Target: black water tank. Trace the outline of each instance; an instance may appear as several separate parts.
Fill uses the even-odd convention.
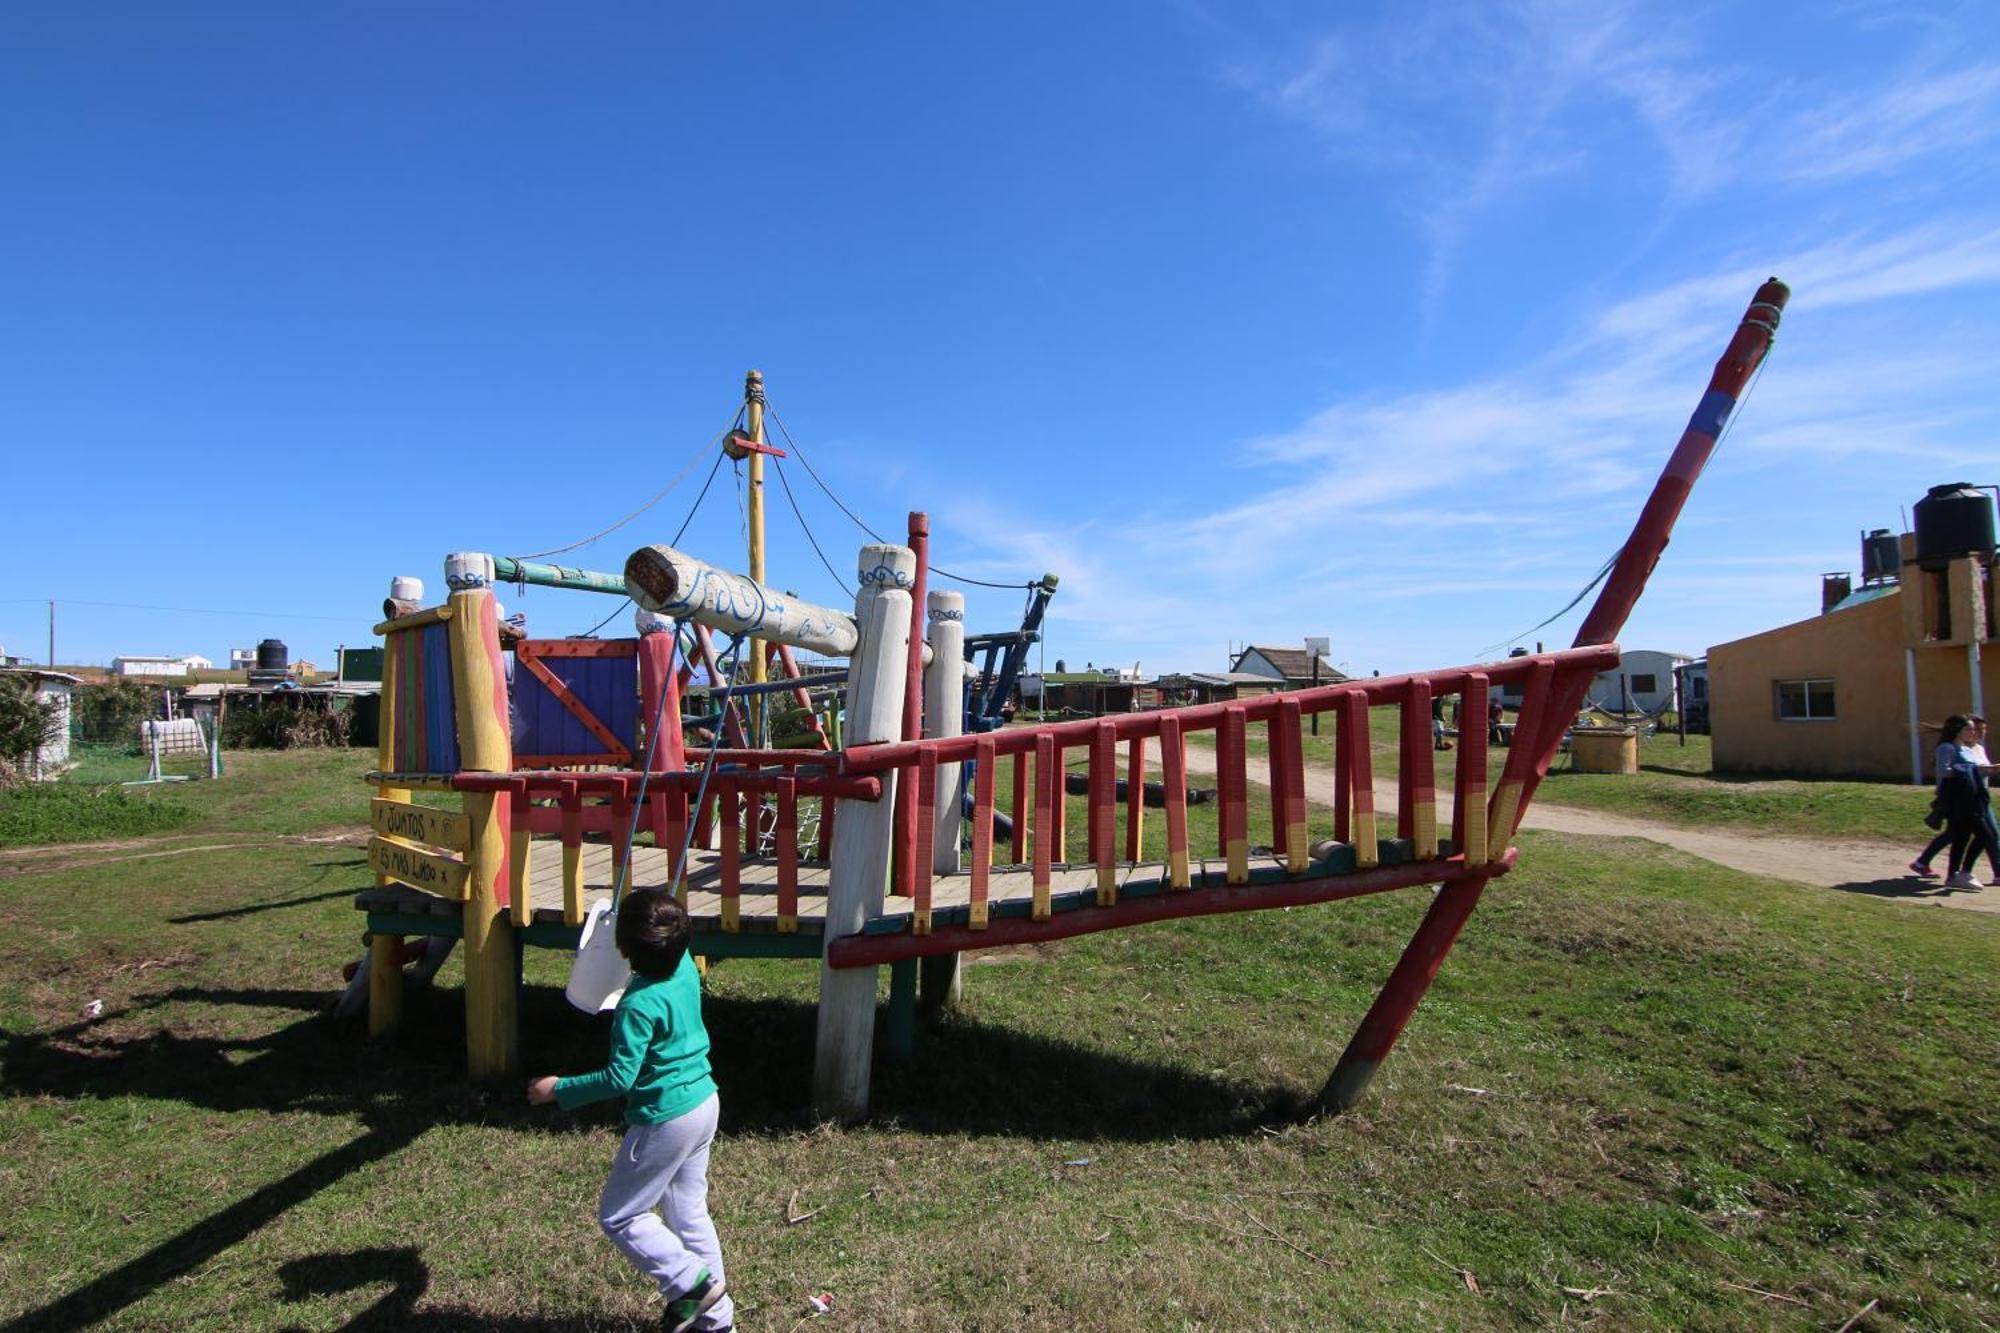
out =
[[[288,664],[288,650],[283,642],[274,638],[267,638],[259,643],[256,650],[257,668],[261,671],[284,671]]]
[[[1862,571],[1864,584],[1898,580],[1900,572],[1900,543],[1896,535],[1887,529],[1875,529],[1864,535],[1862,545]]]
[[[1942,570],[1953,557],[1990,554],[1995,545],[1994,511],[1990,496],[1966,482],[1932,487],[1914,506],[1917,563],[1926,570]]]

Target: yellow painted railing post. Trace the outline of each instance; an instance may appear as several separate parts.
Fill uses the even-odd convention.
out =
[[[368,988],[368,1030],[371,1037],[383,1035],[395,1029],[400,1022],[403,999],[402,941],[397,937],[380,933],[371,935]],[[384,670],[379,698],[378,767],[384,773],[396,771],[394,730],[396,711],[395,666],[404,650],[397,634],[384,636]],[[408,802],[413,794],[408,788],[383,786],[374,791],[377,798]],[[377,875],[377,887],[393,882],[386,875]]]
[[[463,908],[468,1069],[475,1078],[517,1072],[516,951],[507,907],[513,893],[527,890],[511,883],[511,796],[505,793],[466,793],[463,799],[468,826],[466,901]],[[449,628],[456,728],[461,771],[508,772],[513,765],[506,681],[499,643],[497,607],[491,588],[491,556],[452,555],[446,565],[452,613]]]

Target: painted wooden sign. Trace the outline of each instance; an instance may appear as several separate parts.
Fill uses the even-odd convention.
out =
[[[463,853],[469,845],[468,825],[463,815],[389,799],[377,798],[371,802],[371,826],[376,833],[389,837]]]
[[[446,898],[462,900],[466,895],[467,864],[463,862],[413,846],[378,837],[371,838],[369,845],[369,863],[375,872],[414,888]]]

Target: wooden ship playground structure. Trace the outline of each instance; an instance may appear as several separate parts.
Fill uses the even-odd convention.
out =
[[[884,1046],[895,1055],[911,1047],[918,1005],[947,1004],[957,992],[960,954],[1181,918],[1294,907],[1430,885],[1440,888],[1322,1089],[1317,1104],[1335,1110],[1354,1103],[1403,1030],[1490,881],[1515,866],[1514,835],[1598,672],[1619,662],[1617,639],[1747,384],[1771,346],[1789,290],[1774,278],[1758,289],[1570,648],[1483,664],[1352,681],[1241,700],[1077,720],[1001,726],[1000,708],[1056,582],[1032,582],[1021,629],[966,639],[963,595],[931,588],[927,521],[913,513],[906,543],[861,546],[853,613],[814,605],[768,587],[763,566],[762,478],[765,401],[756,371],[724,449],[750,465],[750,573],[736,575],[661,544],[634,550],[619,575],[477,553],[450,556],[444,605],[388,604],[379,771],[370,772],[373,887],[358,894],[370,948],[352,992],[365,997],[372,1034],[398,1025],[406,963],[463,942],[466,1056],[474,1076],[519,1072],[517,1001],[523,948],[575,949],[587,914],[618,885],[671,885],[690,907],[696,956],[816,959],[821,977],[812,1095],[818,1114],[847,1121],[867,1114],[881,966],[891,969]],[[498,615],[495,586],[512,582],[630,597],[638,606],[636,637],[532,640],[509,633]],[[1489,789],[1486,733],[1469,726],[1440,773],[1430,731],[1432,700],[1453,697],[1476,719],[1501,688],[1522,698],[1510,751]],[[1186,744],[1200,732],[1213,734],[1220,833],[1213,847],[1190,844]],[[1370,709],[1396,709],[1400,746],[1393,810],[1378,810],[1370,757]],[[1323,716],[1333,729],[1331,819],[1309,813],[1302,727]],[[1274,846],[1250,846],[1251,729],[1262,728]],[[1086,757],[1086,859],[1065,860],[1067,758]],[[1165,859],[1142,860],[1149,756],[1162,772]],[[792,650],[848,660],[845,673],[801,674]],[[778,700],[803,739],[769,745]],[[415,791],[457,793],[458,811],[414,803]],[[689,719],[700,669],[710,713]],[[1011,772],[1011,801],[996,800],[1002,766]],[[1452,810],[1440,819],[1438,791],[1448,781]]]

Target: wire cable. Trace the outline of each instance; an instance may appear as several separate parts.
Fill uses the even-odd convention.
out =
[[[792,456],[796,457],[822,491],[861,530],[879,543],[890,544],[887,539],[865,522],[834,493],[801,451],[777,411],[767,401],[766,412],[784,438]],[[968,585],[1007,590],[1022,587],[1034,588],[1036,581],[1022,582],[998,582],[978,579],[960,575],[933,564],[929,567],[929,572],[950,580]]]
[[[810,527],[804,518],[780,461],[774,457],[773,464],[787,498],[810,545],[833,580],[850,598],[857,594],[840,576],[819,545]]]
[[[575,542],[547,550],[511,557],[518,560],[534,559],[564,553],[592,543],[624,526],[651,508],[672,491],[693,471],[703,453],[717,447],[742,418],[743,410],[740,406],[729,424],[691,457],[686,465],[657,493],[638,508],[608,527]]]
[[[1606,577],[1625,550],[1622,543],[1587,586],[1558,612],[1521,634],[1479,650],[1481,656],[1500,647],[1511,646],[1560,618],[1572,609]],[[1710,455],[1711,459],[1744,416],[1756,388],[1776,349],[1774,338],[1767,346],[1766,351],[1716,440]]]

